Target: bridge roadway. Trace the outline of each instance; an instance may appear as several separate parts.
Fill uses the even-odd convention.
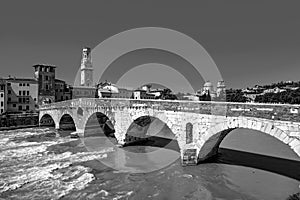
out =
[[[115,136],[120,144],[129,143],[127,131],[132,123],[141,117],[148,116],[163,122],[169,127],[178,143],[180,150],[183,164],[193,165],[205,160],[217,154],[218,148],[224,137],[231,131],[237,128],[245,128],[259,131],[265,134],[271,135],[289,146],[300,157],[300,105],[277,104],[244,103],[201,101],[153,100],[144,100],[107,98],[103,99],[87,98],[66,101],[54,103],[40,107],[40,123],[47,116],[53,119],[56,128],[59,128],[60,121],[62,117],[67,115],[72,117],[77,131],[83,136],[86,125],[91,116],[96,113],[104,114],[113,124],[115,131]]]

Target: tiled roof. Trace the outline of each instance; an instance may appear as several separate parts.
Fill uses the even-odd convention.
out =
[[[55,79],[55,82],[61,82],[65,83],[65,81],[59,79]]]

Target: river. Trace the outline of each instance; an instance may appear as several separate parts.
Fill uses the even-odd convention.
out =
[[[154,146],[130,146],[120,149],[110,144],[115,140],[101,137],[93,137],[82,139],[73,139],[68,136],[68,132],[56,132],[50,128],[32,128],[0,132],[0,199],[138,199],[168,199],[235,200],[282,200],[287,199],[289,195],[299,192],[300,168],[300,159],[290,150],[288,146],[264,134],[244,129],[238,129],[231,132],[222,142],[218,157],[212,161],[195,166],[182,167],[178,158],[179,153],[170,148],[166,149]],[[137,153],[142,155],[140,158]],[[165,167],[161,168],[165,163]]]

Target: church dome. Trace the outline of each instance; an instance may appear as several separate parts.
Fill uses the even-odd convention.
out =
[[[118,87],[114,84],[110,84],[112,85],[108,85],[103,87],[104,89],[108,89],[111,93],[119,93]]]
[[[204,87],[212,87],[213,86],[211,82],[210,81],[206,81],[208,82],[205,82]]]

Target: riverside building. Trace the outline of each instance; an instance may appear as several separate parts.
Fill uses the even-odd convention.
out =
[[[5,112],[6,112],[7,104],[6,98],[7,96],[6,81],[4,79],[0,79],[0,115]]]
[[[35,112],[38,107],[38,81],[34,79],[30,78],[14,78],[10,77],[6,79],[7,97],[7,107],[6,111],[10,113],[27,112]]]

